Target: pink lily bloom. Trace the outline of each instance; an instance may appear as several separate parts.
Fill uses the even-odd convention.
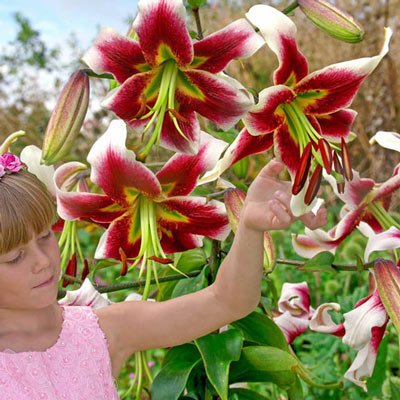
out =
[[[251,56],[265,43],[245,19],[238,20],[201,40],[193,41],[186,26],[186,12],[182,0],[141,0],[138,4],[139,13],[132,26],[135,33],[135,39],[120,35],[110,30],[103,31],[94,44],[83,57],[83,61],[98,74],[110,72],[120,85],[110,93],[102,104],[113,111],[121,118],[134,127],[153,131],[146,147],[145,154],[149,151],[153,143],[158,142],[164,147],[179,152],[196,153],[199,146],[200,127],[194,113],[198,113],[225,129],[234,125],[245,113],[253,103],[252,96],[234,79],[217,74],[225,69],[230,60]]]
[[[388,320],[388,316],[379,296],[376,288],[373,293],[365,298],[361,299],[355,306],[353,310],[344,314],[344,323],[339,324],[335,324],[328,312],[332,310],[340,312],[340,305],[336,303],[326,303],[318,307],[313,316],[310,323],[310,329],[322,333],[329,333],[342,338],[343,342],[359,352],[350,367],[346,372],[344,377],[367,391],[366,383],[362,378],[370,377],[372,375],[376,360],[378,348],[384,334]]]
[[[357,172],[353,170],[353,180],[347,184],[343,193],[338,193],[335,179],[331,176],[326,177],[336,194],[345,204],[341,212],[341,220],[337,225],[327,232],[321,229],[311,230],[305,227],[305,235],[292,235],[292,243],[296,252],[303,257],[310,258],[316,254],[323,251],[330,251],[334,253],[336,249],[342,242],[356,228],[363,232],[372,229],[375,234],[393,227],[400,229],[398,222],[387,212],[390,204],[392,195],[400,188],[400,165],[395,168],[393,175],[385,182],[379,184],[368,178],[360,178]],[[367,224],[371,229],[366,228]]]
[[[85,192],[71,192],[69,186],[70,180],[87,167],[83,164],[74,161],[63,165],[56,170],[55,179],[59,214],[66,220],[87,219],[107,228],[100,240],[95,253],[95,258],[112,258],[116,259],[135,258],[137,262],[155,257],[165,258],[165,254],[186,250],[202,245],[202,236],[223,240],[229,233],[229,226],[224,205],[217,201],[208,201],[202,197],[188,196],[195,187],[198,176],[216,162],[226,144],[204,133],[202,134],[200,149],[197,155],[175,154],[156,175],[142,163],[137,161],[134,152],[126,148],[126,124],[120,120],[114,120],[108,129],[95,143],[89,153],[88,160],[91,165],[91,181],[103,190],[104,194]]]
[[[306,282],[300,283],[284,283],[282,287],[281,295],[278,302],[278,309],[281,314],[273,319],[282,331],[288,343],[292,343],[295,338],[306,331],[308,329],[309,323],[314,311],[310,304],[309,288]]]
[[[297,48],[296,39],[296,27],[292,20],[274,8],[264,5],[257,5],[252,7],[246,15],[247,19],[259,29],[267,44],[279,59],[279,66],[274,75],[275,85],[260,92],[258,104],[252,107],[244,118],[245,128],[241,135],[266,136],[264,145],[273,143],[276,152],[287,166],[294,179],[292,192],[296,196],[307,183],[307,189],[302,198],[307,205],[311,204],[318,191],[323,169],[332,174],[342,183],[342,174],[347,180],[351,180],[351,167],[346,144],[356,112],[347,108],[351,103],[363,81],[370,75],[388,51],[388,45],[392,31],[386,28],[385,40],[381,52],[377,55],[331,65],[321,70],[309,73],[306,58]],[[239,152],[245,156],[250,153],[243,148],[243,141],[237,139],[226,152],[227,159],[233,153]],[[219,164],[219,171],[213,171],[213,177],[223,172],[223,168],[228,168],[231,160],[225,160]],[[339,162],[337,155],[341,149],[343,165]],[[254,146],[250,140],[246,139],[246,146]],[[233,157],[232,162],[238,161],[240,157]],[[241,146],[241,150],[236,150],[235,146]],[[335,167],[332,166],[336,158]]]

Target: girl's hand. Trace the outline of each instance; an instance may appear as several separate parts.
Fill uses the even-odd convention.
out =
[[[323,208],[318,211],[316,215],[310,212],[298,218],[294,217],[290,210],[291,187],[291,183],[278,178],[279,173],[283,170],[284,164],[274,159],[269,162],[260,172],[249,188],[244,205],[241,219],[248,228],[259,231],[278,230],[288,228],[295,220],[300,219],[308,228],[315,229],[326,224],[326,209]]]

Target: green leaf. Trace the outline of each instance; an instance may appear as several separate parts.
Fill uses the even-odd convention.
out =
[[[243,343],[243,339],[239,331],[235,329],[231,329],[220,334],[211,334],[195,340],[195,343],[202,357],[204,364],[207,376],[209,380],[222,400],[227,400],[228,388],[229,367],[232,361],[236,361],[239,360]]]
[[[162,368],[153,381],[151,392],[152,392],[152,400],[177,400],[184,389],[190,373],[197,364],[201,362],[201,357],[196,347],[191,344],[185,344],[183,345],[172,348],[166,355]]]
[[[241,382],[272,382],[285,389],[287,389],[295,383],[297,376],[293,371],[298,364],[298,361],[286,351],[274,347],[266,346],[251,346],[243,348],[240,360],[231,364],[230,383]]]
[[[296,267],[297,270],[308,272],[314,272],[318,271],[325,272],[336,272],[332,265],[334,259],[334,255],[327,251],[319,253],[304,263],[304,265]]]
[[[179,281],[176,285],[172,293],[171,298],[175,298],[180,296],[198,291],[206,287],[208,283],[206,276],[209,270],[208,266],[203,269],[199,275],[193,278],[186,278]]]
[[[267,400],[267,398],[252,390],[240,388],[236,388],[234,389],[230,389],[228,399],[231,400]]]
[[[247,157],[248,158],[244,158],[236,163],[232,166],[233,171],[238,179],[245,179],[247,175],[248,171],[249,163],[249,158]]]
[[[245,340],[253,342],[262,345],[276,347],[280,349],[288,351],[288,346],[285,338],[279,327],[267,316],[256,312],[253,312],[244,318],[233,322],[232,325],[242,331]]]
[[[296,376],[294,384],[287,390],[288,398],[290,400],[303,400],[304,398],[302,387],[300,380],[297,376]]]

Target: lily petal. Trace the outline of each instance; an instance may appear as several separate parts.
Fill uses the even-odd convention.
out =
[[[122,119],[129,122],[141,117],[142,110],[144,105],[154,102],[158,94],[159,86],[159,81],[161,77],[161,74],[157,74],[156,71],[149,71],[132,76],[124,82],[121,86],[114,89],[108,93],[101,103],[102,106],[112,111]]]
[[[228,129],[240,120],[240,119],[253,104],[253,100],[249,93],[235,80],[222,75],[216,76],[206,71],[192,70],[184,72],[179,71],[177,79],[176,98],[179,103],[184,104],[188,109],[193,110],[211,120],[224,129]],[[225,106],[229,103],[229,107]]]
[[[20,155],[20,160],[27,165],[28,171],[37,176],[38,179],[44,183],[46,187],[54,198],[56,193],[56,188],[54,182],[54,174],[55,170],[53,166],[47,166],[40,163],[42,156],[42,150],[32,144],[23,148]]]
[[[87,277],[82,284],[79,289],[71,291],[66,291],[65,297],[59,300],[58,304],[66,306],[89,306],[95,309],[99,309],[107,306],[113,303],[109,299],[108,301],[107,295],[103,295],[98,292]]]
[[[324,137],[328,139],[331,142],[337,142],[339,143],[342,137],[347,140],[350,133],[351,127],[357,115],[356,111],[349,109],[344,109],[331,114],[321,115],[315,116],[320,126],[321,131]]]
[[[372,375],[375,365],[379,345],[382,339],[385,332],[386,327],[386,323],[381,327],[373,327],[371,330],[371,340],[362,348],[358,351],[357,355],[349,369],[348,369],[344,375],[345,378],[364,389],[365,393],[367,390],[366,382],[360,378],[370,377]]]
[[[306,59],[302,53],[298,50],[296,42],[296,26],[289,17],[272,7],[264,5],[257,5],[250,8],[249,12],[246,14],[246,18],[259,29],[269,47],[277,55],[279,62],[279,66],[274,75],[274,80],[275,84],[284,84],[288,86],[293,86],[305,76],[308,74],[308,67]]]
[[[169,59],[175,59],[179,66],[185,66],[191,63],[193,56],[193,50],[192,41],[186,26],[186,10],[181,0],[140,0],[138,4],[138,15],[132,26],[139,39],[140,46],[147,61],[152,66],[157,66]]]
[[[309,290],[307,282],[295,283],[289,283],[285,282],[282,287],[281,295],[278,301],[278,305],[279,311],[283,313],[287,311],[293,316],[300,317],[308,316],[310,311],[310,299]]]
[[[206,198],[192,196],[190,197],[173,197],[158,203],[157,212],[158,223],[167,229],[187,233],[206,236],[218,240],[224,240],[230,232],[230,229],[225,207],[223,203],[214,200],[207,202]]]
[[[165,254],[169,254],[177,252],[181,252],[195,248],[201,247],[203,244],[203,237],[199,235],[195,235],[187,233],[183,233],[178,230],[172,231],[166,228],[161,226],[160,229],[161,234],[161,238],[160,242],[163,250]]]
[[[176,119],[182,133],[178,131],[169,113],[165,114],[161,132],[160,143],[162,147],[177,152],[189,154],[195,154],[199,151],[200,126],[194,112],[179,111],[180,119]]]
[[[385,28],[385,40],[381,51],[377,56],[371,57],[367,57],[331,65],[308,75],[297,84],[295,90],[298,95],[296,101],[300,102],[305,112],[309,114],[326,114],[338,111],[350,105],[360,86],[363,82],[373,71],[378,65],[382,59],[389,51],[389,43],[392,33],[391,28]],[[310,93],[314,94],[310,98]]]
[[[249,110],[249,112],[244,119],[244,123],[250,134],[255,135],[261,135],[272,132],[284,123],[286,117],[283,111],[279,107],[280,105],[293,100],[295,96],[292,90],[282,85],[276,85],[262,90],[259,95],[259,102]]]
[[[379,296],[377,288],[371,295],[358,302],[353,310],[344,314],[344,326],[346,333],[343,338],[343,343],[344,343],[357,350],[361,349],[372,340],[372,333],[371,331],[373,327],[381,327],[385,325],[387,321],[387,314]]]
[[[131,207],[129,211],[113,221],[105,232],[104,232],[99,241],[94,256],[96,259],[111,258],[118,260],[120,259],[120,248],[122,249],[128,258],[134,258],[139,254],[141,240],[140,217],[138,207]]]
[[[250,135],[246,129],[243,129],[227,149],[222,157],[216,164],[214,168],[206,172],[202,178],[198,181],[198,185],[204,184],[215,180],[227,170],[231,166],[240,160],[248,156],[248,155],[260,153],[270,149],[273,145],[273,135],[269,134],[257,136]]]
[[[56,171],[54,175],[54,180],[56,188],[57,202],[57,210],[60,216],[65,220],[88,219],[98,223],[108,223],[121,215],[123,211],[112,199],[105,195],[99,194],[94,194],[86,192],[71,192],[68,190],[69,184],[79,172],[87,169],[86,165],[76,162],[72,162],[61,165]]]
[[[400,134],[396,132],[378,131],[370,140],[371,144],[375,142],[376,142],[382,147],[400,152]]]
[[[258,49],[264,45],[264,40],[254,30],[245,19],[239,19],[220,30],[195,43],[194,44],[194,59],[190,67],[203,70],[213,73],[217,73],[222,71],[232,59],[248,57],[255,53]]]
[[[112,74],[119,83],[123,83],[130,77],[138,73],[146,71],[148,67],[142,53],[142,51],[138,43],[117,33],[111,29],[107,28],[102,30],[93,45],[84,55],[82,59],[96,74],[101,74],[108,72]]]
[[[182,196],[190,194],[196,186],[198,177],[208,169],[212,168],[217,162],[221,154],[227,145],[227,143],[221,140],[215,138],[205,132],[201,132],[201,142],[199,151],[196,155],[176,154],[170,159],[156,175],[162,187],[163,192],[169,197],[176,196]]]
[[[328,333],[333,335],[342,337],[345,333],[344,327],[343,323],[339,324],[334,323],[331,317],[327,312],[330,311],[340,312],[341,306],[337,303],[324,303],[317,308],[314,313],[311,319],[310,324],[310,329],[317,332],[322,333]]]
[[[368,262],[370,254],[374,251],[392,250],[400,247],[400,230],[395,227],[391,227],[386,231],[375,235],[369,238],[366,248],[365,247],[364,259]]]
[[[161,187],[154,173],[136,160],[135,153],[127,149],[125,145],[126,139],[126,126],[124,122],[120,120],[113,120],[105,133],[95,142],[90,151],[87,158],[92,167],[91,174],[91,180],[104,190],[103,191],[116,202],[124,206],[128,206],[132,203],[133,199],[139,192],[149,197],[157,197],[161,192]]]
[[[309,326],[309,322],[308,318],[295,317],[288,311],[287,311],[277,317],[273,318],[273,320],[279,327],[282,331],[288,343],[291,344],[296,337],[303,333],[307,330]]]

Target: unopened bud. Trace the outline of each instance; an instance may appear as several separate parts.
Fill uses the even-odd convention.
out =
[[[298,0],[298,4],[300,8],[310,21],[320,29],[336,39],[350,43],[357,43],[362,41],[365,32],[362,27],[358,24],[352,16],[333,5],[327,1],[323,0]]]
[[[49,121],[45,134],[42,153],[42,164],[51,165],[62,159],[70,150],[82,126],[87,111],[89,99],[89,79],[86,73],[81,69],[72,74],[62,91],[58,99]]]

